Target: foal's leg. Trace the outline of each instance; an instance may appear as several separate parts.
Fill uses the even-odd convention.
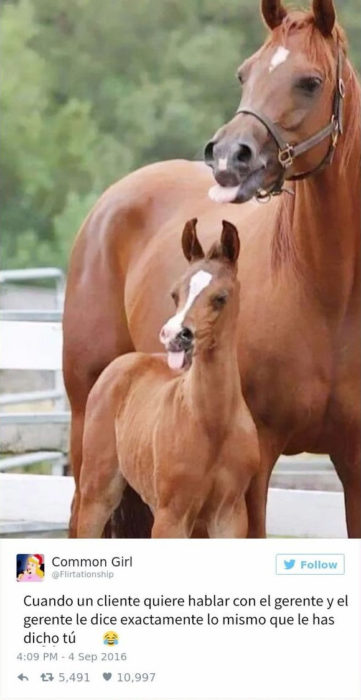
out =
[[[208,529],[207,530],[207,525],[206,523],[197,521],[193,529],[191,534],[191,538],[192,538],[200,539],[209,538]]]
[[[127,482],[117,468],[110,479],[107,479],[100,489],[98,479],[85,478],[85,483],[81,483],[80,502],[77,526],[77,538],[100,538],[108,520],[121,501],[124,490]],[[88,468],[83,464],[82,470]]]
[[[195,519],[190,520],[187,513],[181,516],[170,506],[160,508],[154,512],[154,522],[151,535],[152,538],[187,538],[191,537]]]
[[[78,497],[79,511],[77,519],[77,537],[101,537],[105,526],[112,513],[120,503],[126,483],[119,466],[116,443],[114,419],[117,403],[117,394],[111,392],[112,384],[112,375],[103,376],[103,383],[96,385],[88,400],[83,440],[83,458],[78,486]]]
[[[208,533],[211,538],[246,538],[248,531],[248,516],[246,503],[244,495],[241,498],[237,499],[236,503],[229,506],[225,506],[219,511],[215,515],[210,522],[208,528]]]

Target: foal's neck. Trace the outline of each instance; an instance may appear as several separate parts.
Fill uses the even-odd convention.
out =
[[[232,327],[217,340],[217,344],[211,350],[202,350],[195,354],[192,365],[186,377],[185,389],[192,412],[212,434],[223,434],[230,425],[233,417],[242,404],[242,397],[237,355],[237,340],[235,330],[238,319],[234,318]]]

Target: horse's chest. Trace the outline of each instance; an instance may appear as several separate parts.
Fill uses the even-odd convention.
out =
[[[307,363],[302,364],[302,358],[292,357],[285,358],[282,354],[275,356],[268,355],[257,369],[251,368],[242,375],[242,382],[244,394],[256,423],[278,431],[286,432],[302,429],[310,423],[314,426],[321,422],[329,397],[331,385],[331,373],[329,365],[329,358],[325,358],[324,364],[308,359]]]
[[[292,449],[296,451],[322,449],[324,437],[345,424],[358,424],[360,409],[360,388],[359,373],[351,362],[351,354],[348,361],[341,362],[336,352],[325,352],[298,356],[292,353],[286,358],[281,351],[278,355],[266,354],[256,370],[253,365],[247,368],[242,376],[243,391],[257,426],[262,426],[280,436],[287,447],[292,440]]]

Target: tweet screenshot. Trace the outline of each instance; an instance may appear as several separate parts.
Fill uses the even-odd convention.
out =
[[[361,17],[360,0],[3,0],[0,5],[1,80],[0,160],[1,173],[0,374],[0,700],[361,700],[361,199]]]
[[[324,541],[276,540],[265,541],[217,541],[85,542],[79,543],[49,540],[21,540],[2,542],[1,613],[2,625],[1,700],[67,698],[208,699],[214,698],[351,699],[360,698],[360,550],[359,543]]]

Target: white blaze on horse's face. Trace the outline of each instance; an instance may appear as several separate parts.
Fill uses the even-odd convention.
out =
[[[228,162],[228,158],[227,157],[223,158],[219,158],[218,163],[218,169],[219,171],[224,170],[222,171],[227,170]]]
[[[208,272],[200,270],[191,277],[189,287],[188,297],[186,302],[182,309],[177,312],[174,316],[170,318],[162,328],[160,334],[160,341],[165,345],[171,342],[178,334],[182,329],[182,325],[186,315],[196,299],[199,295],[210,283],[212,279],[212,275]]]
[[[290,51],[284,47],[283,46],[279,46],[276,50],[272,57],[269,67],[269,72],[271,72],[280,65],[286,61],[290,53]]]

